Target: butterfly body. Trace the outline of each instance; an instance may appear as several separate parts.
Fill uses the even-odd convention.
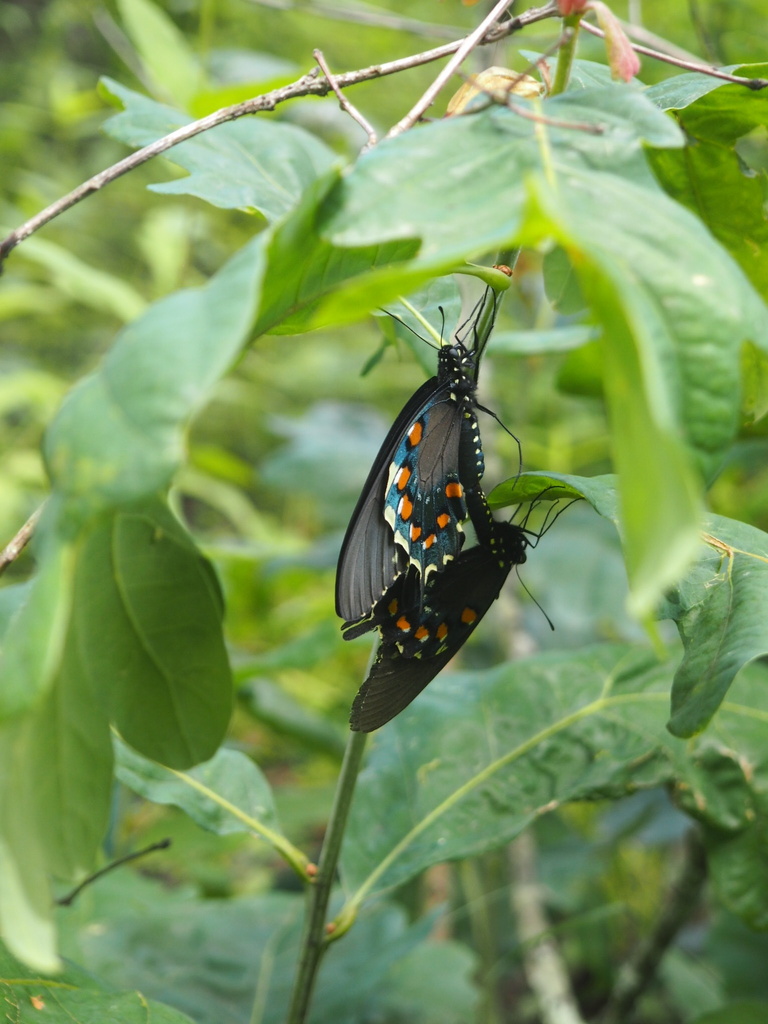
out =
[[[438,374],[420,387],[396,419],[377,456],[349,524],[340,554],[336,584],[336,611],[349,624],[364,619],[406,567],[414,565],[423,589],[429,576],[459,555],[464,539],[462,524],[467,518],[467,493],[478,487],[483,474],[484,462],[476,412],[477,366],[479,351],[458,340],[438,352]]]
[[[373,610],[372,617],[380,630],[381,640],[375,661],[353,704],[350,721],[352,730],[368,732],[378,728],[394,717],[417,696],[461,648],[498,596],[512,567],[525,561],[528,541],[523,528],[505,522],[493,524],[492,540],[465,551],[430,580],[422,597],[414,585],[412,568],[400,576]],[[363,624],[353,627],[353,635],[361,635]]]

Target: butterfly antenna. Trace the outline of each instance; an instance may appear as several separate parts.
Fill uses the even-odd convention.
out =
[[[435,348],[438,347],[429,340],[421,335],[412,327],[399,316],[387,310],[383,310],[388,316],[399,323],[414,335],[417,339],[431,347]]]
[[[537,607],[541,612],[552,631],[555,631],[555,627],[553,622],[540,603],[526,585],[522,579],[519,572],[519,567],[515,566],[516,575],[522,587]]]

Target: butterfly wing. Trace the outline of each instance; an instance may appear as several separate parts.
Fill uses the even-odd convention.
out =
[[[336,580],[336,612],[344,620],[358,620],[368,615],[402,569],[404,557],[400,549],[396,547],[392,530],[383,516],[387,478],[392,461],[407,429],[433,398],[438,385],[437,377],[432,377],[417,390],[399,414],[387,435],[376,457],[349,523],[339,557]]]
[[[526,536],[520,528],[506,523],[497,524],[493,547],[481,545],[464,552],[441,572],[432,578],[425,595],[423,607],[416,603],[408,605],[408,573],[399,578],[377,607],[380,622],[381,640],[374,664],[354,700],[350,720],[351,728],[356,731],[370,732],[385,724],[411,703],[461,648],[498,596],[513,565],[525,561]]]
[[[395,452],[389,471],[386,488],[384,516],[394,534],[394,539],[425,581],[430,573],[459,554],[463,539],[461,523],[468,517],[459,470],[459,457],[463,425],[463,402],[447,395],[429,404],[408,426]]]

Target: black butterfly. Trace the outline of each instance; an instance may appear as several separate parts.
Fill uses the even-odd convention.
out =
[[[465,551],[431,578],[422,595],[413,568],[399,576],[373,610],[371,618],[380,629],[381,639],[374,663],[354,700],[349,722],[353,731],[370,732],[385,724],[411,703],[460,649],[499,594],[512,567],[525,561],[528,539],[524,528],[507,522],[495,523],[488,510],[482,530],[485,542]],[[371,624],[366,621],[352,626],[344,636],[351,638],[371,628]]]
[[[453,344],[439,349],[437,375],[421,386],[399,414],[378,453],[350,521],[340,553],[336,581],[336,611],[346,621],[343,629],[370,618],[372,611],[399,576],[406,574],[422,598],[429,577],[459,556],[463,542],[462,522],[468,518],[467,494],[477,491],[485,467],[476,413],[477,372],[480,355],[490,333],[496,306],[496,294],[489,286],[469,319],[456,334]],[[469,325],[464,338],[459,335]]]

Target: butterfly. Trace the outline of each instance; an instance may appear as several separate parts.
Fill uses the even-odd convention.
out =
[[[496,310],[496,293],[489,286],[464,325],[457,331],[452,344],[439,348],[437,375],[423,384],[401,410],[380,448],[353,513],[341,548],[336,577],[336,611],[345,621],[343,630],[370,618],[372,611],[400,575],[408,574],[409,588],[418,590],[421,599],[430,576],[458,557],[464,540],[462,525],[468,516],[467,497],[477,491],[485,468],[476,410],[477,373],[480,356],[490,334]]]
[[[430,579],[423,594],[419,592],[413,566],[397,578],[372,611],[371,618],[379,629],[381,637],[375,660],[353,703],[349,722],[353,731],[370,732],[387,723],[411,703],[460,649],[498,596],[512,567],[524,563],[529,540],[523,527],[505,522],[497,523],[488,512],[482,530],[485,541],[465,551]],[[345,637],[357,636],[371,627],[368,621],[352,625]]]

